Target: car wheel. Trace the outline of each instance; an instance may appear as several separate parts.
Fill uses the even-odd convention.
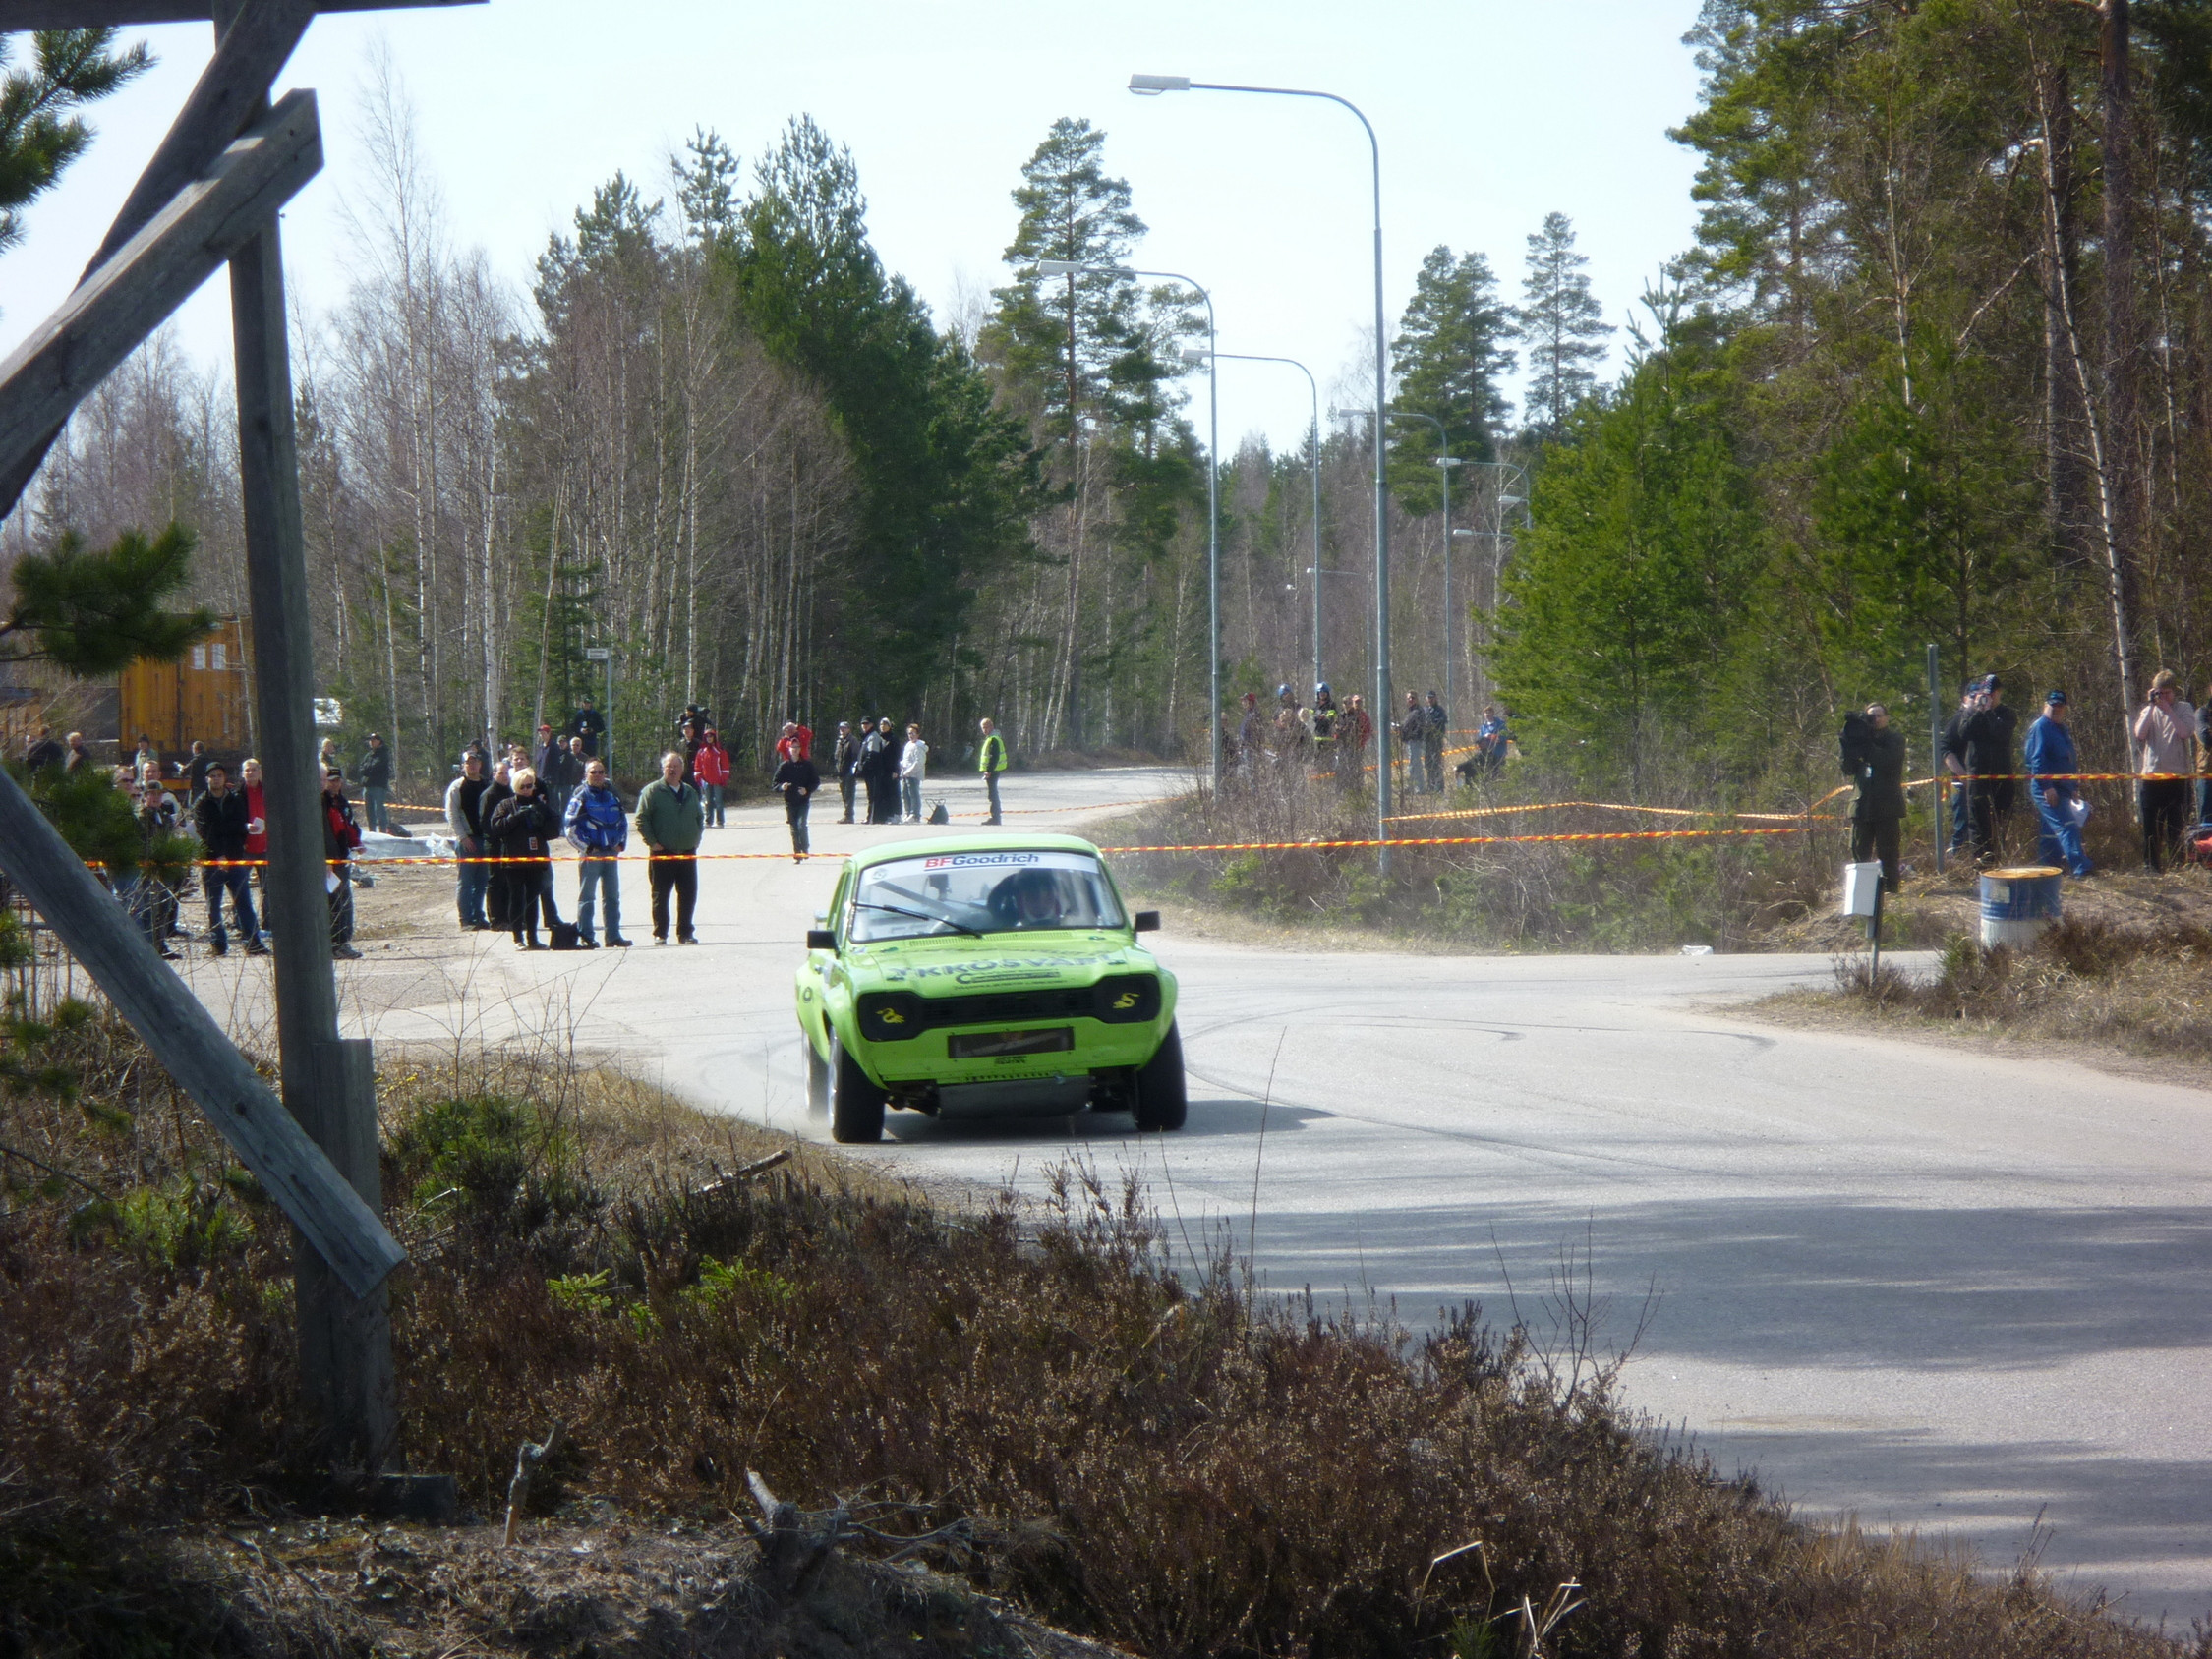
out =
[[[861,1066],[845,1052],[840,1040],[833,1036],[828,1065],[830,1097],[829,1107],[833,1139],[843,1144],[869,1144],[882,1140],[886,1110],[885,1092],[868,1078]]]
[[[1187,1087],[1178,1026],[1173,1022],[1155,1054],[1136,1073],[1134,1123],[1140,1130],[1181,1130],[1187,1119]]]
[[[807,1067],[806,1090],[806,1103],[809,1116],[822,1117],[829,1110],[831,1087],[829,1066],[813,1044],[810,1036],[803,1036]]]

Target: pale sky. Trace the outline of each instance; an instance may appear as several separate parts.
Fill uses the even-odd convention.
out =
[[[313,311],[344,298],[349,249],[339,201],[360,181],[359,111],[368,53],[382,39],[418,107],[422,151],[443,197],[452,240],[480,246],[518,294],[549,236],[617,168],[664,196],[668,156],[700,125],[717,128],[748,167],[794,112],[808,112],[855,155],[878,252],[947,317],[957,289],[1001,284],[1019,170],[1057,116],[1084,116],[1107,133],[1106,160],[1150,228],[1134,262],[1186,272],[1213,288],[1223,350],[1302,358],[1320,380],[1323,406],[1356,362],[1372,311],[1368,149],[1356,120],[1325,101],[1194,92],[1142,99],[1125,91],[1132,71],[1332,90],[1362,106],[1380,137],[1387,315],[1394,330],[1422,257],[1438,242],[1486,253],[1509,299],[1517,298],[1526,237],[1551,209],[1571,216],[1608,321],[1624,323],[1662,263],[1691,244],[1693,155],[1664,135],[1695,107],[1696,72],[1680,37],[1695,23],[1699,0],[1384,0],[1360,6],[1303,0],[1117,0],[1078,7],[1008,0],[849,0],[839,7],[679,0],[491,0],[490,4],[319,19],[278,85],[320,92],[327,166],[285,215],[294,295]],[[161,67],[91,113],[99,141],[28,218],[28,240],[0,259],[0,351],[8,350],[65,294],[210,51],[210,30],[204,25],[146,29]],[[1222,365],[1223,447],[1257,429],[1279,446],[1297,442],[1309,417],[1306,381],[1289,368]],[[180,315],[185,348],[204,363],[228,360],[227,285],[218,277]],[[1188,413],[1205,429],[1202,378]]]

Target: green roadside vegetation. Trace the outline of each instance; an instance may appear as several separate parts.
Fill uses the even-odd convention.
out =
[[[1786,1506],[1627,1416],[1608,1371],[1566,1363],[1540,1332],[1489,1328],[1477,1308],[1448,1309],[1423,1334],[1385,1313],[1255,1297],[1226,1245],[1204,1264],[1174,1263],[1140,1190],[1109,1190],[1070,1168],[1044,1205],[936,1199],[821,1151],[786,1144],[554,1052],[386,1058],[381,1081],[389,1218],[412,1256],[390,1287],[408,1464],[452,1475],[483,1523],[437,1529],[318,1515],[294,1398],[289,1231],[139,1045],[106,1012],[34,986],[20,960],[0,1052],[0,1652],[48,1654],[456,1652],[1073,1654],[1078,1636],[1153,1655],[1863,1654],[1869,1641],[1926,1656],[2206,1654],[2062,1595],[2029,1569],[1978,1577],[1951,1553],[1794,1521]],[[753,1470],[815,1530],[840,1504],[852,1522],[830,1570],[794,1582],[745,1532]],[[520,1548],[497,1548],[517,1449],[560,1428],[527,1485]]]

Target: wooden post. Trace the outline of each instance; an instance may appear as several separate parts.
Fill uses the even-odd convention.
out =
[[[146,933],[101,886],[12,777],[0,771],[0,865],[280,1207],[347,1286],[366,1295],[406,1256],[374,1213],[292,1117],[188,987],[159,960]]]
[[[373,1065],[367,1042],[339,1042],[313,701],[312,641],[278,225],[273,212],[230,261],[246,553],[253,617],[257,740],[263,771],[269,853],[264,877],[273,936],[282,1097],[287,1108],[373,1211],[381,1207]],[[396,1420],[388,1313],[383,1287],[354,1299],[303,1241],[295,1256],[302,1391],[326,1435],[326,1456],[338,1467],[378,1472],[396,1450]]]

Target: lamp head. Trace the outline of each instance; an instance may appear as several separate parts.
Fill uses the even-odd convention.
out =
[[[1181,362],[1191,366],[1201,366],[1207,362],[1211,354],[1203,348],[1185,347],[1180,350]]]
[[[1522,496],[1509,494],[1498,496],[1498,505],[1502,507],[1527,505],[1526,498]]]
[[[1448,456],[1442,456],[1434,459],[1433,464],[1439,468],[1446,469],[1459,468],[1465,464],[1460,458]]]
[[[1038,274],[1044,276],[1056,276],[1077,274],[1090,268],[1079,261],[1050,258],[1040,258],[1035,263]]]
[[[1127,90],[1138,95],[1154,96],[1171,91],[1188,91],[1192,86],[1188,76],[1169,76],[1142,74],[1132,74]]]

